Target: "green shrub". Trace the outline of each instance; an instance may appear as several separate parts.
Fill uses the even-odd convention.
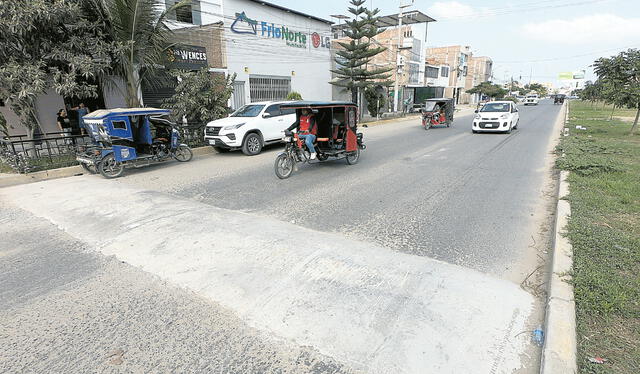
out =
[[[303,100],[301,94],[295,91],[292,91],[287,95],[286,100],[292,101],[293,100]]]

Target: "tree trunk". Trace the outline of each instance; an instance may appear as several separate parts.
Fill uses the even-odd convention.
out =
[[[630,135],[634,135],[637,129],[639,117],[640,117],[640,103],[638,103],[636,115],[633,125],[630,131]]]
[[[612,110],[610,114],[610,121],[612,120],[614,112],[616,108],[616,106],[614,103]]]

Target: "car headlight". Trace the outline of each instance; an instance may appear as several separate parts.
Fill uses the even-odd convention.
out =
[[[505,119],[509,117],[509,115],[508,114],[504,114],[500,116],[501,119]]]
[[[481,119],[481,115],[477,114],[476,114],[474,118],[475,119],[479,119],[477,120]]]
[[[224,130],[234,130],[239,128],[245,124],[246,123],[241,123],[236,125],[226,126],[222,129]]]

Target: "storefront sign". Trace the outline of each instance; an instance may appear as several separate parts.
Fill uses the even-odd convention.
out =
[[[236,18],[230,28],[232,32],[239,34],[249,34],[267,38],[280,39],[284,40],[287,46],[302,48],[307,48],[307,35],[304,33],[291,30],[284,25],[277,26],[273,23],[269,23],[265,21],[259,22],[250,18],[243,12],[241,13],[236,13]],[[320,41],[321,46],[327,45],[328,49],[329,37]],[[318,46],[313,47],[318,48]]]
[[[206,48],[198,46],[184,45],[177,45],[167,50],[165,67],[169,69],[198,70],[209,65],[207,62]]]
[[[313,32],[311,36],[312,44],[314,48],[321,48],[319,47],[326,48],[330,48],[330,39],[327,35],[327,37],[321,37],[317,32]]]

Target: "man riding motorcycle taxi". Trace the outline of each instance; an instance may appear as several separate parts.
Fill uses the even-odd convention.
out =
[[[316,152],[313,144],[316,138],[317,130],[317,125],[314,117],[311,111],[307,108],[303,109],[299,118],[289,127],[285,130],[285,134],[289,133],[295,128],[299,137],[304,140],[307,147],[310,153],[310,159],[316,159]]]

